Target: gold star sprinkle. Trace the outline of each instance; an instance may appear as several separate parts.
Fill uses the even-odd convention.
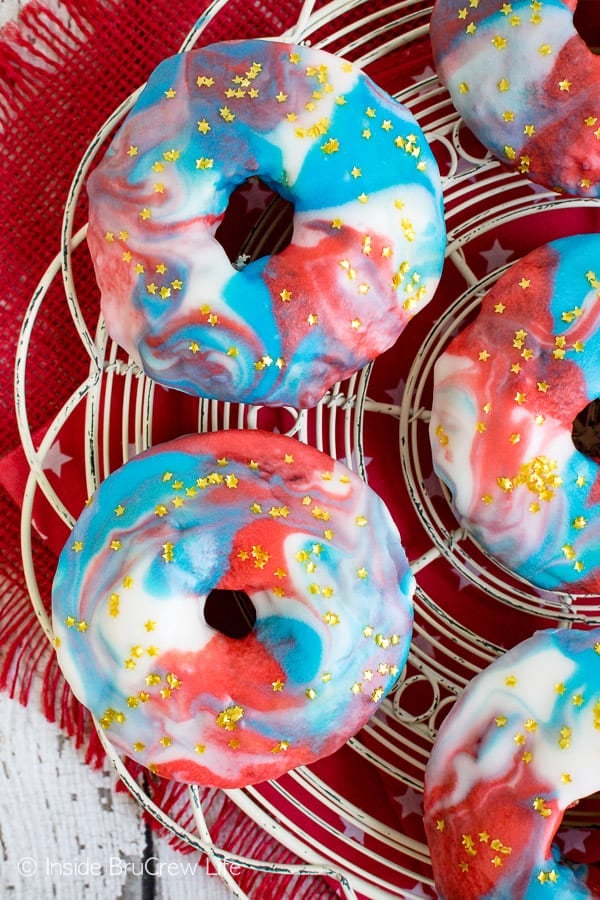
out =
[[[220,712],[216,718],[217,725],[222,728],[228,731],[234,730],[237,726],[237,724],[244,715],[244,709],[238,705],[233,705]]]
[[[340,146],[338,138],[331,138],[323,144],[320,149],[326,154],[330,155],[338,151]]]

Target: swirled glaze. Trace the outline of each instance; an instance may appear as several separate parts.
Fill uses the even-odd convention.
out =
[[[157,382],[190,393],[227,401],[306,407],[315,405],[334,382],[348,376],[392,345],[411,317],[431,299],[441,273],[446,240],[438,166],[414,117],[351,63],[319,50],[270,41],[253,40],[218,44],[167,59],[157,68],[88,183],[90,214],[88,237],[108,331]],[[294,205],[292,242],[282,251],[235,269],[215,235],[224,217],[233,190],[254,175]]]
[[[596,761],[600,748],[600,630],[578,631],[564,629],[540,631],[499,658],[471,681],[441,726],[425,772],[425,827],[430,848],[436,886],[442,900],[501,900],[551,898],[567,900],[600,896],[600,881],[596,869],[566,861],[552,842],[567,808],[600,788],[600,775]]]
[[[431,42],[438,75],[449,91],[456,108],[468,126],[484,145],[507,165],[516,168],[532,180],[555,190],[588,197],[600,197],[600,123],[597,100],[600,83],[600,61],[577,32],[572,20],[578,0],[516,0],[510,3],[493,0],[465,3],[460,0],[437,0],[431,18]]]
[[[53,589],[53,621],[58,661],[77,698],[91,710],[117,748],[167,778],[223,787],[240,786],[270,778],[333,752],[362,727],[400,675],[411,636],[414,581],[392,519],[380,498],[350,470],[318,451],[293,439],[259,431],[229,431],[184,437],[141,454],[105,479],[80,517],[61,555]],[[214,589],[245,591],[256,611],[256,624],[244,638],[230,638],[205,622],[204,603]]]
[[[535,585],[544,589],[586,594],[600,593],[600,488],[598,460],[576,448],[572,436],[574,420],[600,393],[600,268],[600,236],[591,234],[558,239],[533,251],[503,274],[485,297],[478,317],[456,337],[436,363],[430,434],[435,470],[452,493],[452,506],[459,520],[488,553]]]

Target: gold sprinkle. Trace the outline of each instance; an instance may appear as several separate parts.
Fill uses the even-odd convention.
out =
[[[217,725],[222,728],[228,731],[232,731],[237,727],[237,723],[243,718],[244,710],[240,705],[233,705],[220,712],[216,718]]]
[[[233,122],[235,118],[235,115],[226,104],[225,106],[219,109],[219,114],[221,118],[225,121],[229,123]]]
[[[339,141],[335,138],[331,138],[323,144],[320,149],[326,154],[330,155],[338,151],[340,146]]]
[[[543,817],[549,817],[552,813],[551,809],[546,806],[543,798],[536,797],[532,804],[534,809]]]

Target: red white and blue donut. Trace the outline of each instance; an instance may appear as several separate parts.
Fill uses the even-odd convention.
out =
[[[437,891],[441,900],[479,900],[485,898],[532,900],[600,897],[600,874],[597,867],[574,863],[562,855],[554,841],[566,809],[600,789],[600,770],[597,763],[600,752],[600,629],[586,631],[561,629],[541,631],[511,649],[471,681],[440,727],[425,773],[424,820]]]
[[[577,0],[436,0],[431,20],[431,43],[438,76],[449,92],[456,108],[470,129],[495,156],[533,181],[555,190],[587,197],[600,197],[600,60],[577,31],[573,21]],[[599,15],[591,9],[589,16]]]
[[[61,555],[53,587],[53,624],[58,661],[77,698],[90,710],[115,747],[159,775],[179,781],[234,788],[269,779],[334,752],[371,717],[402,672],[411,638],[414,582],[396,527],[383,502],[357,475],[319,451],[289,437],[258,431],[228,431],[183,437],[158,446],[134,458],[104,480],[77,521]],[[236,596],[245,615],[247,628],[234,616]]]
[[[164,60],[155,71],[89,180],[89,243],[109,334],[159,383],[188,393],[228,401],[306,407],[316,404],[331,385],[348,376],[392,345],[408,322],[431,298],[441,275],[446,240],[438,166],[416,119],[353,64],[324,51],[264,39],[216,44]],[[236,268],[216,236],[234,190],[254,176],[293,205],[293,233],[288,247]]]

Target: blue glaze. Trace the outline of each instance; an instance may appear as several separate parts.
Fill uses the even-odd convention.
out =
[[[256,633],[257,639],[270,647],[270,651],[286,673],[288,679],[293,686],[308,684],[318,676],[322,658],[322,646],[320,636],[307,624],[299,620],[271,616],[256,622]]]

